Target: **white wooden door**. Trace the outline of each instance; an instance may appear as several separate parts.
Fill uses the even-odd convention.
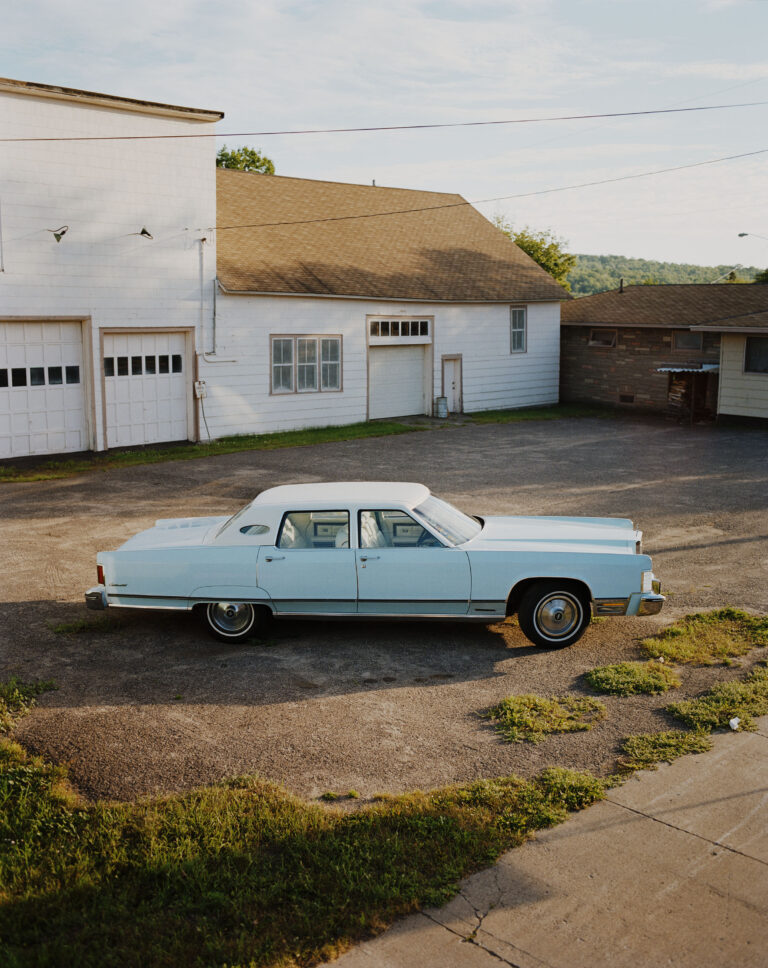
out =
[[[0,459],[32,455],[74,452],[89,449],[85,399],[82,339],[82,329],[80,323],[40,321],[36,322],[0,323]]]
[[[371,346],[369,350],[369,419],[421,414],[426,413],[424,350],[424,345],[405,346]]]
[[[447,405],[450,413],[458,413],[462,412],[461,388],[462,386],[461,359],[457,358],[448,358],[443,360],[443,394],[447,399]]]
[[[164,332],[104,334],[103,364],[108,448],[191,439],[190,410],[191,375],[187,371],[185,334]]]

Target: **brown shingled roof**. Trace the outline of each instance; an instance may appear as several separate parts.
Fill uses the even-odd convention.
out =
[[[574,300],[561,308],[561,321],[563,325],[596,325],[669,327],[694,326],[738,316],[742,317],[755,313],[768,312],[768,285],[741,284],[672,284],[668,285],[639,285],[625,286],[623,292],[616,290],[599,293]]]
[[[571,298],[558,283],[472,207],[460,195],[319,181],[221,169],[217,170],[217,248],[218,280],[230,291],[413,299],[429,301],[551,301]],[[254,227],[223,230],[223,226],[258,224]]]
[[[709,321],[700,327],[718,331],[741,330],[756,330],[768,332],[768,311],[763,311]]]

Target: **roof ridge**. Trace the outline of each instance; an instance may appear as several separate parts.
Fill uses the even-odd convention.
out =
[[[444,197],[461,199],[467,206],[472,204],[457,192],[439,192],[427,189],[408,188],[396,186],[370,185],[366,183],[348,182],[329,179],[318,179],[305,177],[273,174],[266,177],[274,179],[308,182],[314,184],[324,184],[337,185],[345,187],[356,187],[387,191],[410,192],[417,194],[426,194]],[[260,172],[246,171],[234,169],[221,168],[217,171],[230,173],[236,175],[264,175]]]

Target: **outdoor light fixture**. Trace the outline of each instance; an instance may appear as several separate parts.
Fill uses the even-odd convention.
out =
[[[756,233],[741,232],[737,235],[741,238],[749,236],[762,239],[768,241],[768,236],[764,236]]]
[[[54,230],[46,230],[53,234],[55,239],[57,243],[59,243],[70,227],[68,225],[64,225]]]
[[[153,239],[153,235],[150,233],[146,227],[142,227],[141,231],[137,234],[141,236],[149,239]]]

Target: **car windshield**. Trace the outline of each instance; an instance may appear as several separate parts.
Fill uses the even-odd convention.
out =
[[[424,522],[451,545],[458,545],[470,540],[478,535],[482,529],[479,523],[443,500],[432,495],[413,509],[413,514]]]
[[[251,508],[251,503],[248,503],[242,508],[223,523],[216,532],[215,538],[220,537],[223,532],[243,515]]]

